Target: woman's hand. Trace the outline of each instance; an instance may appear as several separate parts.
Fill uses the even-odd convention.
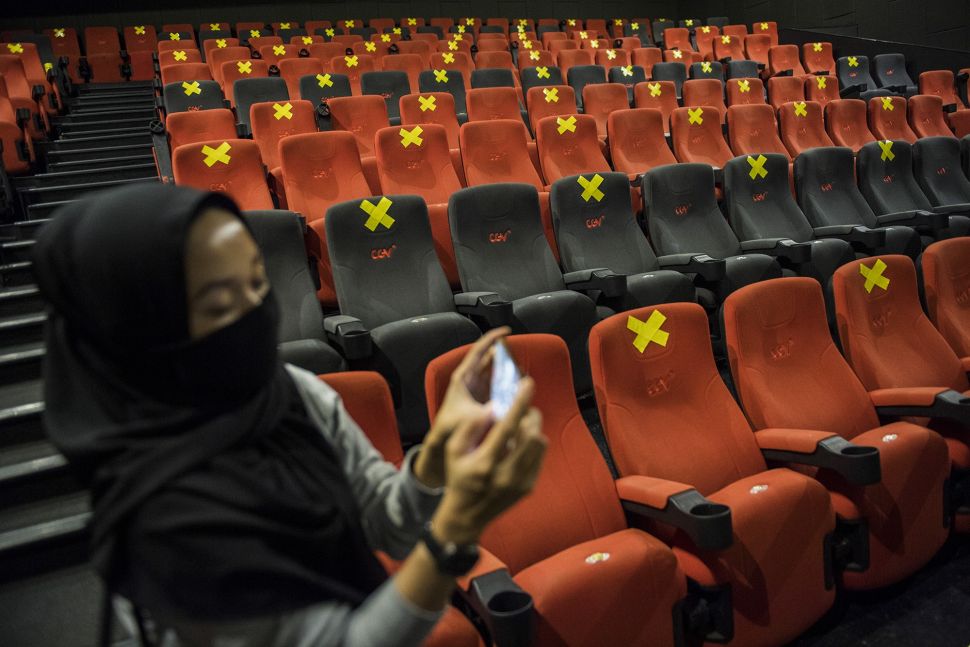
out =
[[[441,487],[445,482],[445,447],[448,440],[462,423],[489,413],[487,403],[489,396],[491,365],[495,343],[510,333],[510,328],[502,327],[487,332],[471,347],[463,360],[451,376],[449,386],[431,428],[423,441],[421,450],[414,463],[414,474],[422,483],[432,488]]]

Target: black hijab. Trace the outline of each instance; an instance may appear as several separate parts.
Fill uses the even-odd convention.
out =
[[[92,561],[112,589],[157,614],[200,621],[233,620],[289,611],[330,599],[357,605],[386,577],[365,540],[351,488],[335,453],[309,418],[296,386],[275,355],[278,314],[272,293],[236,322],[198,340],[190,340],[185,283],[185,246],[190,224],[205,210],[219,207],[239,217],[238,209],[227,197],[180,187],[142,185],[101,194],[61,209],[41,231],[36,244],[34,265],[40,287],[51,307],[46,332],[44,427],[93,495]]]

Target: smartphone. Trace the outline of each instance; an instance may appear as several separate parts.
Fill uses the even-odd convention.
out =
[[[493,412],[497,420],[503,418],[509,411],[516,396],[521,378],[521,372],[508,351],[504,342],[500,341],[495,345],[495,351],[492,363],[491,388],[491,397]]]

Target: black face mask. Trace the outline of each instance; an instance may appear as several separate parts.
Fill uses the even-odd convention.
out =
[[[277,346],[279,315],[278,304],[271,290],[260,304],[232,323],[200,339],[190,341],[149,352],[146,358],[146,364],[141,370],[150,371],[152,384],[149,393],[167,402],[201,408],[225,408],[242,403],[253,396],[271,380],[278,366],[278,351]]]

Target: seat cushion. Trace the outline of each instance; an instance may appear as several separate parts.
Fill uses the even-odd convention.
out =
[[[625,529],[566,549],[517,573],[514,580],[532,595],[538,617],[535,645],[569,645],[573,647],[594,647],[609,645],[665,647],[673,645],[672,608],[686,592],[685,583],[673,552],[658,540],[639,530]]]
[[[630,309],[670,302],[681,301],[696,301],[695,291],[691,279],[687,276],[678,272],[663,270],[657,270],[652,272],[630,275],[626,279],[627,292],[622,299],[622,309]]]
[[[767,255],[754,253],[730,257],[726,258],[725,278],[718,283],[718,300],[722,301],[731,293],[740,288],[752,283],[773,278],[781,278],[782,274],[780,266],[775,259]]]
[[[280,359],[286,363],[290,363],[316,374],[330,373],[346,370],[346,364],[337,351],[323,341],[316,339],[303,339],[279,343]]]

